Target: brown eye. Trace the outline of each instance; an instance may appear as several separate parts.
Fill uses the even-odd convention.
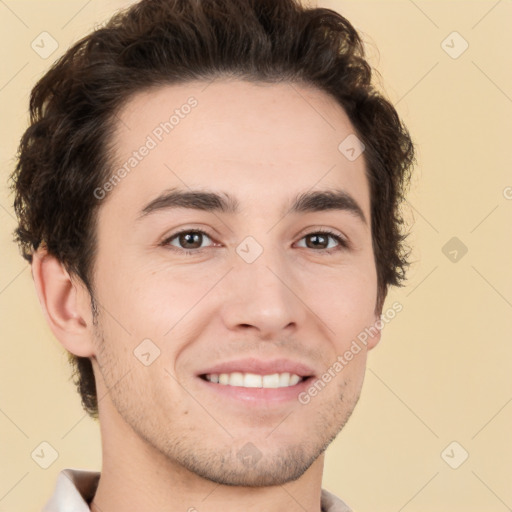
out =
[[[323,234],[310,234],[305,237],[305,239],[310,241],[310,243],[306,242],[306,245],[310,248],[327,248],[327,247],[329,243],[329,236],[327,236]]]
[[[196,230],[185,230],[174,234],[163,242],[163,245],[170,246],[177,249],[177,250],[182,249],[183,251],[198,252],[205,247],[201,247],[205,237],[211,240],[209,236],[205,232]],[[177,244],[173,243],[174,240]]]
[[[329,253],[344,249],[348,247],[347,242],[341,237],[335,233],[327,231],[320,231],[307,234],[301,240],[306,240],[305,247],[311,249],[324,252]],[[330,240],[334,240],[336,243],[330,245]]]

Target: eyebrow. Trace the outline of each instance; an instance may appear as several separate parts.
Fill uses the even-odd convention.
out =
[[[184,208],[232,214],[237,214],[240,210],[240,205],[238,200],[229,193],[197,190],[175,189],[168,190],[147,204],[142,210],[139,219],[155,212],[177,208]],[[353,215],[366,225],[368,224],[362,209],[357,202],[348,192],[338,189],[328,189],[301,193],[291,200],[289,207],[283,211],[287,213],[304,213],[334,210],[345,211]]]

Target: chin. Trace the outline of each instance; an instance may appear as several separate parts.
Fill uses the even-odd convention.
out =
[[[208,480],[220,485],[250,487],[263,487],[280,485],[297,480],[305,473],[323,452],[324,448],[318,449],[311,453],[306,452],[304,447],[296,447],[288,448],[285,453],[273,454],[262,453],[249,441],[237,454],[230,453],[226,457],[218,453],[198,459],[191,455],[181,462],[188,470]]]

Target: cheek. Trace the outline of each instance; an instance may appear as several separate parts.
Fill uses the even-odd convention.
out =
[[[175,269],[169,266],[164,269],[150,269],[129,264],[125,261],[120,261],[118,267],[111,269],[98,269],[98,295],[104,308],[111,315],[107,320],[114,323],[133,338],[139,339],[150,338],[161,338],[173,328],[187,312],[191,310],[209,285],[198,274],[191,280],[191,271]]]
[[[133,272],[129,279],[124,279],[121,273],[111,274],[104,282],[99,300],[104,307],[102,317],[102,331],[106,341],[109,345],[107,351],[99,356],[100,365],[104,362],[117,373],[112,379],[122,377],[122,373],[131,369],[130,378],[138,379],[150,386],[154,377],[164,387],[173,385],[172,376],[179,379],[176,366],[181,354],[190,344],[192,340],[199,339],[207,323],[211,321],[213,311],[205,309],[208,302],[212,300],[213,295],[209,295],[208,300],[202,300],[218,279],[216,275],[203,276],[198,273],[192,273],[192,266],[188,269],[152,271],[141,270],[139,273]]]
[[[306,288],[304,292],[305,302],[311,305],[311,309],[321,318],[329,332],[329,338],[336,340],[339,350],[375,322],[374,311],[376,299],[376,278],[370,269],[366,272],[348,269],[344,269],[339,272],[331,272],[314,280],[315,286]]]

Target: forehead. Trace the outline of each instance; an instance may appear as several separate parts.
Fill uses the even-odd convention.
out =
[[[200,82],[158,87],[137,94],[129,100],[117,115],[117,128],[113,138],[113,177],[109,202],[131,214],[131,210],[139,209],[167,189],[203,189],[228,192],[237,199],[242,207],[251,204],[263,209],[279,206],[288,198],[310,190],[331,188],[342,189],[354,196],[369,219],[369,197],[363,156],[351,161],[338,148],[347,137],[353,137],[354,129],[342,107],[332,97],[317,89],[288,83],[266,84],[234,80],[218,80],[211,83]]]

